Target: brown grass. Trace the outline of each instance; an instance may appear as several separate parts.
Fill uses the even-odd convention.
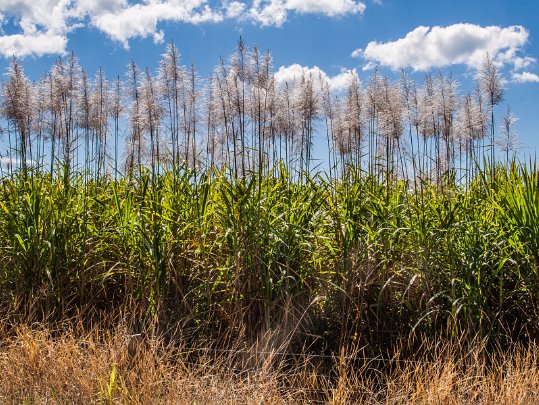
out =
[[[61,404],[232,404],[290,403],[443,404],[539,404],[539,348],[535,345],[516,347],[508,353],[489,353],[481,343],[470,347],[460,343],[432,345],[419,356],[405,358],[397,353],[391,360],[363,359],[360,353],[338,355],[330,366],[321,367],[316,356],[281,357],[267,349],[222,351],[203,349],[188,349],[179,341],[165,345],[163,339],[147,338],[136,342],[136,350],[128,351],[131,339],[124,329],[106,333],[95,330],[87,333],[33,327],[18,327],[14,332],[3,332],[0,351],[0,403]]]

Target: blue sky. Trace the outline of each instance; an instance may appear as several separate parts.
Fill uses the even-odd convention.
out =
[[[141,67],[156,68],[168,40],[173,39],[180,50],[185,64],[194,63],[202,77],[207,77],[222,56],[226,58],[233,52],[240,35],[250,45],[256,44],[260,49],[272,51],[274,68],[286,77],[301,66],[325,71],[335,86],[339,86],[342,71],[355,68],[361,79],[369,78],[375,65],[389,77],[396,77],[401,69],[408,71],[420,82],[425,72],[451,71],[461,84],[459,90],[462,94],[472,87],[476,70],[487,51],[493,57],[504,77],[506,93],[499,116],[508,103],[519,118],[516,127],[520,140],[527,148],[522,151],[523,155],[534,154],[539,146],[539,111],[537,100],[539,93],[539,26],[536,21],[539,10],[539,2],[534,1],[394,0],[210,0],[0,0],[0,70],[4,71],[14,54],[21,60],[28,75],[34,80],[48,70],[57,57],[73,50],[84,68],[92,75],[99,67],[103,67],[108,76],[123,75],[131,58]]]

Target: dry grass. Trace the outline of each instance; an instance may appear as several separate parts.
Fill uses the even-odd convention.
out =
[[[96,332],[77,339],[70,332],[53,337],[50,331],[21,328],[14,337],[4,340],[0,350],[0,403],[56,403],[60,404],[77,403],[179,404],[228,403],[284,403],[303,402],[309,399],[298,390],[281,390],[283,381],[271,355],[253,361],[253,356],[237,356],[227,352],[219,355],[206,350],[187,350],[179,344],[166,347],[162,341],[150,338],[136,345],[135,355],[130,354],[131,339],[123,330],[102,337]],[[295,378],[302,378],[299,368],[295,374]],[[252,364],[249,368],[241,366]]]
[[[16,333],[4,334],[0,350],[0,403],[61,404],[81,403],[142,404],[331,403],[404,404],[539,404],[539,347],[516,348],[510,353],[490,354],[479,344],[467,350],[460,344],[433,345],[424,355],[409,360],[398,354],[390,361],[357,361],[358,354],[336,358],[331,372],[322,375],[314,356],[299,356],[291,364],[270,354],[261,355],[251,351],[232,351],[188,350],[180,343],[165,345],[162,340],[149,338],[136,343],[135,354],[127,352],[130,339],[124,330],[103,334],[96,331],[84,334],[68,331],[60,332],[34,327],[20,327]]]

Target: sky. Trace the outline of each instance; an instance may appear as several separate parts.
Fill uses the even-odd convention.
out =
[[[0,0],[0,71],[4,71],[14,56],[20,59],[30,79],[36,79],[48,71],[57,58],[73,51],[86,71],[92,76],[101,66],[109,77],[123,75],[130,60],[134,60],[140,67],[156,68],[168,41],[173,40],[181,52],[184,65],[195,64],[201,77],[207,77],[222,57],[226,58],[233,53],[240,36],[246,43],[271,52],[275,71],[283,80],[306,68],[324,72],[337,90],[346,83],[345,72],[354,69],[364,82],[377,66],[389,78],[397,78],[403,69],[420,83],[426,72],[451,72],[460,85],[459,90],[461,94],[471,90],[478,69],[487,53],[493,58],[504,79],[505,95],[497,113],[501,117],[508,104],[518,117],[515,128],[522,144],[521,157],[534,156],[539,148],[539,25],[536,20],[539,10],[539,1],[473,0],[141,0]]]

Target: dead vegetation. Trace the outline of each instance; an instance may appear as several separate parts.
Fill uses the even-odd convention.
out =
[[[341,352],[340,356],[319,358],[314,354],[279,356],[278,352],[259,345],[250,349],[218,350],[203,347],[202,342],[198,347],[190,348],[180,341],[165,343],[164,339],[146,336],[137,342],[137,351],[131,351],[131,338],[122,327],[111,333],[97,331],[53,330],[35,326],[21,326],[8,333],[4,327],[0,352],[0,403],[61,404],[228,404],[321,403],[336,404],[353,403],[376,404],[531,404],[539,402],[539,348],[534,344],[527,347],[518,346],[507,352],[489,352],[480,342],[472,345],[457,342],[441,344],[424,345],[420,355],[408,356],[397,350],[389,359],[382,356],[367,358],[361,350]]]

